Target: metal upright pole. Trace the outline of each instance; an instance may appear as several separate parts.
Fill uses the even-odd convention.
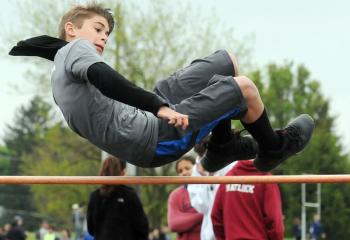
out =
[[[301,221],[302,227],[301,229],[302,233],[301,240],[306,240],[306,205],[305,207],[306,199],[306,184],[302,182],[301,187],[302,202],[301,213],[302,218]]]
[[[318,202],[317,212],[321,220],[321,185],[319,182],[317,185],[317,204]]]
[[[307,222],[306,224],[307,218],[306,207],[311,207],[316,208],[317,213],[321,220],[321,183],[317,183],[317,188],[316,192],[317,196],[317,202],[307,202],[306,195],[306,184],[304,183],[303,182],[301,186],[302,192],[302,216],[302,240],[306,240],[306,238]]]

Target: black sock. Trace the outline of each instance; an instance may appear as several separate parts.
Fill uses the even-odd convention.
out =
[[[214,127],[214,128],[212,131],[211,140],[213,143],[220,144],[224,144],[228,142],[232,139],[231,126],[231,121],[230,119],[226,119],[221,121],[220,121],[218,125]]]
[[[265,109],[264,110],[262,114],[255,122],[248,124],[242,123],[245,128],[253,137],[258,143],[260,148],[262,149],[269,150],[277,150],[279,149],[281,145],[281,141],[279,136],[272,128]]]

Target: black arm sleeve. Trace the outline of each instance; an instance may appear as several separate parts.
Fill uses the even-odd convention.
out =
[[[116,71],[106,64],[102,62],[98,62],[90,66],[87,73],[88,79],[91,84],[101,91],[101,93],[110,98],[146,111],[152,112],[156,116],[160,107],[167,104],[164,99],[151,92],[145,90],[137,86],[128,80]]]

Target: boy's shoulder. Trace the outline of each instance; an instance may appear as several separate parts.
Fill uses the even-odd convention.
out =
[[[75,73],[79,75],[83,72],[85,77],[88,67],[97,62],[104,62],[102,58],[98,53],[94,46],[88,40],[84,39],[78,39],[69,43],[65,46],[60,49],[56,55],[54,61],[55,65],[63,65],[65,69],[69,69],[69,71],[76,71]],[[74,65],[74,69],[72,67]]]
[[[97,57],[98,55],[96,50],[93,46],[88,40],[84,39],[77,39],[71,42],[70,42],[59,50],[58,53],[58,54],[62,56],[66,56],[69,54],[75,54],[80,56],[85,54],[88,53],[96,54]]]

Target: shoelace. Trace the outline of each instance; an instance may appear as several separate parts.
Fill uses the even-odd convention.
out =
[[[233,137],[235,140],[235,147],[234,147],[236,152],[250,152],[252,151],[251,146],[251,144],[247,144],[250,142],[243,136],[241,136],[241,133],[245,131],[249,132],[245,129],[242,129],[241,131],[235,132]]]
[[[289,127],[285,128],[283,132],[286,137],[287,137],[289,141],[293,141],[297,143],[303,142],[302,141],[301,135],[300,133],[300,129],[295,126],[287,126]]]

